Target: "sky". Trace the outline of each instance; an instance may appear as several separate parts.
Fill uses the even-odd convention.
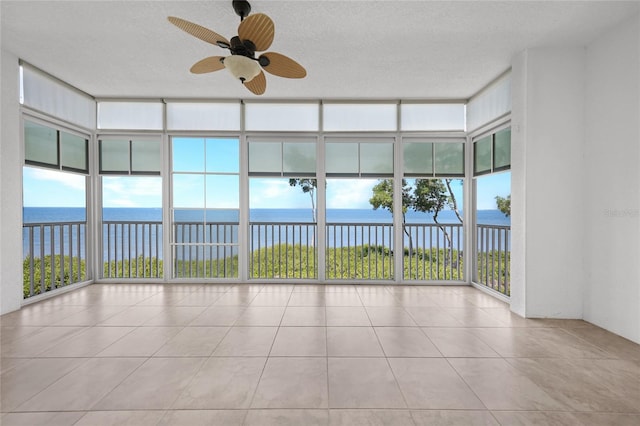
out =
[[[24,207],[85,207],[85,177],[80,175],[32,167],[24,167],[24,178],[23,203]],[[174,188],[176,207],[204,207],[204,193],[207,192],[207,208],[238,208],[239,204],[238,189],[240,180],[236,176],[220,175],[211,177],[207,186],[202,176],[182,175],[176,181]],[[162,207],[162,182],[159,176],[103,176],[103,207]],[[249,195],[250,208],[310,208],[310,196],[302,192],[299,187],[290,187],[287,178],[250,178]],[[327,183],[327,208],[341,208],[366,209],[370,208],[369,199],[372,193],[371,188],[377,183],[377,179],[329,179]],[[510,171],[478,178],[478,210],[496,209],[495,196],[499,195],[504,197],[510,194]],[[462,187],[459,183],[453,188],[459,203],[462,199]]]

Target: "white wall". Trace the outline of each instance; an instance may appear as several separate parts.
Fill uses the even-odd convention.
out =
[[[527,317],[582,318],[583,265],[582,172],[582,150],[585,120],[583,109],[584,100],[585,48],[534,48],[521,53],[513,60],[512,165],[512,239],[514,243],[512,257],[512,310]]]
[[[640,52],[640,16],[636,16],[588,45],[586,59],[586,101],[585,105],[586,123],[584,158],[585,170],[584,178],[585,196],[584,210],[585,266],[584,319],[597,325],[640,343]]]
[[[22,239],[21,235],[22,223],[22,163],[19,118],[19,71],[18,58],[2,49],[0,53],[1,72],[0,77],[1,98],[0,111],[0,231],[0,315],[20,308],[22,300]]]

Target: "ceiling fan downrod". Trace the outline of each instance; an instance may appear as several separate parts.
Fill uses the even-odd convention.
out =
[[[248,1],[244,0],[233,0],[232,3],[233,8],[237,15],[240,15],[241,21],[245,20],[243,19],[248,16],[251,10],[251,7]]]

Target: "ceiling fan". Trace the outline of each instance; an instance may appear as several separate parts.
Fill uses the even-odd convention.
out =
[[[275,29],[274,23],[267,15],[260,13],[249,15],[251,7],[248,1],[240,0],[233,0],[232,5],[236,14],[240,16],[241,22],[238,28],[238,35],[233,37],[229,40],[213,31],[192,22],[173,16],[168,17],[169,22],[186,32],[206,42],[213,44],[230,51],[230,56],[211,56],[197,62],[191,67],[190,71],[195,74],[202,74],[216,71],[226,68],[237,79],[254,94],[261,95],[266,91],[266,79],[263,70],[277,76],[288,78],[304,78],[306,74],[306,69],[292,59],[279,53],[273,52],[262,53],[256,58],[256,52],[261,52],[267,50],[273,42]]]

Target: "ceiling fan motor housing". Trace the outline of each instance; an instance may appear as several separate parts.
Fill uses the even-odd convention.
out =
[[[233,8],[237,15],[239,15],[241,19],[242,20],[249,15],[250,11],[251,11],[251,7],[248,1],[244,0],[233,0],[232,3]]]

